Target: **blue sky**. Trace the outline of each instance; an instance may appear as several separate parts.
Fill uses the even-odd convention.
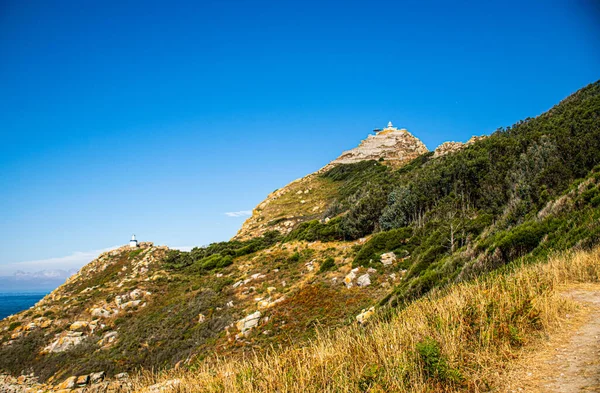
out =
[[[232,1],[162,2],[94,1],[26,2],[0,1],[0,276],[18,270],[79,267],[101,250],[126,243],[132,232],[140,239],[173,246],[193,246],[231,238],[246,217],[230,217],[225,213],[250,210],[274,189],[315,170],[359,143],[374,127],[382,127],[390,120],[420,137],[431,150],[445,140],[465,140],[475,134],[485,134],[529,116],[538,115],[574,91],[600,78],[600,8],[591,1],[474,2]]]

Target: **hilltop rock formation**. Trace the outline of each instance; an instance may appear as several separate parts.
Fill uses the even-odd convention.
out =
[[[354,163],[370,160],[383,160],[383,164],[398,167],[423,154],[428,152],[427,147],[417,138],[404,129],[398,129],[390,122],[387,127],[382,130],[375,130],[376,134],[371,134],[355,148],[347,151],[318,171],[314,173],[293,181],[286,186],[273,192],[253,210],[251,217],[246,220],[234,238],[238,240],[243,240],[262,235],[267,231],[276,230],[284,234],[289,233],[298,223],[320,217],[336,194],[336,189],[331,183],[318,176],[337,165]]]
[[[375,135],[371,134],[355,148],[342,153],[342,155],[330,163],[328,167],[332,165],[354,163],[367,160],[378,160],[382,159],[393,165],[401,165],[423,154],[428,152],[427,147],[417,138],[412,135],[405,129],[399,129],[393,126],[391,122],[382,130],[377,130]]]

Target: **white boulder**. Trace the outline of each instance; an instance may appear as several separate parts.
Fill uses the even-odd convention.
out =
[[[382,262],[384,266],[389,266],[393,264],[397,259],[396,255],[392,252],[388,252],[381,255],[381,262]]]
[[[371,284],[370,277],[368,273],[366,273],[358,277],[357,282],[356,282],[359,287],[365,287],[370,285]]]

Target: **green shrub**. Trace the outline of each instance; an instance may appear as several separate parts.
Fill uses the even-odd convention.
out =
[[[369,392],[372,386],[376,383],[379,376],[380,371],[380,367],[376,364],[372,364],[365,367],[359,380],[358,381],[358,388],[360,392]]]
[[[440,380],[444,382],[457,383],[462,381],[463,377],[459,371],[449,367],[446,357],[441,353],[440,344],[432,338],[428,337],[416,344],[416,349],[420,363],[427,378]]]
[[[246,241],[235,241],[213,243],[206,247],[195,247],[189,252],[184,252],[176,250],[170,250],[164,260],[163,265],[166,268],[172,270],[181,270],[189,267],[193,265],[193,270],[211,270],[215,268],[221,268],[233,264],[233,258],[253,253],[271,246],[282,240],[281,234],[277,231],[267,231],[261,237],[257,237]]]
[[[341,240],[342,236],[339,229],[340,218],[332,219],[328,223],[324,223],[319,220],[313,220],[301,223],[291,232],[285,237],[285,241],[300,240],[312,242],[315,241],[321,241],[325,242],[330,241]]]
[[[233,262],[233,257],[229,255],[214,254],[202,259],[194,263],[194,266],[202,270],[212,270],[216,268],[222,268],[231,265]]]
[[[333,269],[336,265],[333,257],[327,257],[321,264],[319,269],[319,273],[322,273]]]
[[[558,220],[547,220],[542,222],[530,221],[524,223],[514,228],[507,233],[496,242],[495,246],[499,248],[507,261],[523,255],[531,251],[536,248],[544,236],[549,233],[557,227]]]
[[[135,257],[141,253],[141,252],[145,250],[141,248],[140,249],[134,250],[129,252],[129,258],[131,259]]]
[[[379,261],[381,253],[396,250],[400,247],[406,244],[412,235],[412,229],[407,227],[383,232],[376,234],[360,248],[353,262],[353,267],[360,266],[368,267],[371,263],[371,261],[375,262]]]

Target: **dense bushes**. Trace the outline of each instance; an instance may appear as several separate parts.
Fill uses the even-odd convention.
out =
[[[457,152],[433,160],[431,153],[420,156],[398,170],[383,170],[373,161],[336,167],[321,176],[340,182],[342,191],[333,211],[345,210],[340,215],[339,229],[342,239],[351,240],[373,233],[407,227],[414,229],[402,250],[411,254],[406,262],[412,264],[399,292],[418,295],[455,277],[466,263],[473,270],[494,268],[530,252],[546,252],[551,247],[563,248],[575,245],[594,244],[599,226],[583,215],[577,223],[571,205],[581,209],[593,209],[600,206],[600,191],[595,184],[580,185],[580,196],[557,203],[541,215],[565,214],[566,221],[537,219],[536,215],[551,201],[557,199],[576,179],[584,177],[600,162],[600,82],[596,82],[572,95],[543,115],[521,121],[511,127],[501,128],[488,137]],[[371,260],[376,260],[381,252],[393,250],[396,245],[375,246],[379,242],[391,234],[377,235],[358,252],[354,265],[368,266]],[[569,233],[562,238],[553,232]],[[480,267],[473,269],[477,260]]]
[[[359,238],[379,229],[379,219],[382,209],[386,206],[387,196],[392,189],[396,177],[388,166],[383,165],[376,161],[363,161],[358,163],[337,165],[320,176],[324,178],[340,183],[338,187],[338,197],[329,207],[326,211],[327,217],[344,211],[347,213],[341,216],[338,231],[340,239],[351,240]]]
[[[340,224],[340,231],[344,240],[351,240],[360,238],[378,230],[379,228],[379,217],[386,204],[387,197],[386,190],[379,187],[371,187],[367,185],[366,189],[358,194],[350,200],[352,204],[347,214],[342,217]]]
[[[340,218],[337,218],[325,223],[318,220],[314,220],[301,223],[291,232],[285,238],[286,241],[301,240],[312,242],[313,241],[330,241],[341,240],[342,236],[339,228]]]
[[[249,254],[271,246],[282,240],[281,234],[277,231],[268,231],[263,236],[244,241],[234,241],[213,243],[206,247],[195,247],[189,252],[185,252],[177,250],[170,250],[164,261],[165,268],[172,270],[179,270],[190,267],[195,271],[211,270],[217,268],[222,268],[231,265],[235,257]]]
[[[319,273],[323,273],[332,269],[335,268],[335,262],[333,257],[327,257],[321,264],[319,269]]]
[[[376,234],[360,248],[353,262],[353,266],[362,266],[367,267],[373,262],[379,261],[381,253],[390,251],[394,251],[399,254],[398,249],[406,244],[412,234],[412,228],[402,228]]]
[[[534,221],[530,221],[516,227],[505,233],[497,240],[493,246],[499,248],[506,261],[523,255],[531,251],[538,246],[543,237],[557,227],[557,221],[551,220],[547,220],[542,222]]]

